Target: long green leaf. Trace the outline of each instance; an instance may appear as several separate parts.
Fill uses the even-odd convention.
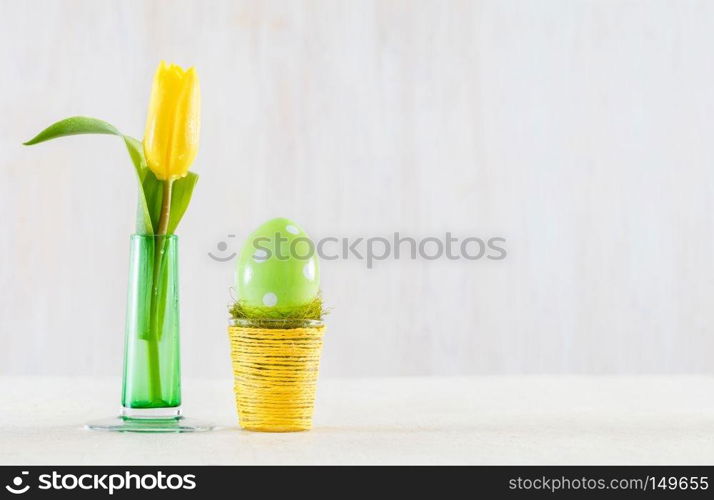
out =
[[[122,135],[115,127],[107,122],[93,118],[81,116],[76,116],[56,122],[45,129],[33,138],[23,144],[29,146],[53,139],[66,136],[85,134],[99,134]]]
[[[198,175],[192,172],[188,172],[186,176],[173,182],[170,214],[167,229],[167,234],[173,234],[186,211],[192,196],[193,190],[198,180]],[[151,171],[148,171],[142,184],[151,216],[153,227],[158,227],[163,198],[163,182],[157,179]]]
[[[157,179],[153,173],[149,170],[146,174],[143,180],[142,185],[151,219],[152,227],[157,228],[158,229],[163,197],[163,183]]]
[[[129,136],[123,136],[125,144],[135,168],[139,184],[139,188],[136,231],[140,234],[153,234],[155,225],[152,219],[152,213],[148,204],[146,193],[143,186],[143,182],[150,172],[145,159],[141,142],[134,138]]]
[[[155,226],[147,197],[142,183],[150,172],[146,163],[141,142],[132,137],[124,135],[115,127],[107,122],[95,118],[80,116],[76,116],[56,122],[45,129],[33,138],[23,144],[29,146],[53,139],[67,136],[85,134],[107,134],[122,137],[135,169],[139,184],[136,231],[140,234],[153,234]],[[157,221],[160,207],[156,211]]]
[[[167,232],[170,234],[174,233],[188,206],[191,199],[193,190],[198,180],[199,176],[191,171],[186,176],[177,180],[173,184],[173,189],[172,193],[170,214]]]

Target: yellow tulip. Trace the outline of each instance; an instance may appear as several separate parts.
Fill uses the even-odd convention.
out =
[[[194,67],[184,71],[180,66],[166,63],[162,61],[155,74],[149,107],[143,146],[148,166],[159,180],[173,180],[185,176],[196,156],[198,148],[200,123],[200,92],[198,78]]]

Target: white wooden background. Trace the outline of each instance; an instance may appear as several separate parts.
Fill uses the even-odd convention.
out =
[[[198,67],[203,93],[203,135],[195,170],[202,176],[181,232],[184,368],[188,376],[228,376],[230,371],[225,327],[233,268],[207,256],[230,232],[243,236],[270,216],[285,215],[299,221],[313,236],[426,235],[499,235],[507,238],[508,257],[503,263],[382,261],[368,272],[360,262],[323,262],[323,293],[332,307],[322,369],[329,376],[482,373],[643,373],[712,372],[714,348],[714,3],[687,1],[366,1],[1,1],[0,19],[0,374],[120,374],[129,237],[134,217],[135,179],[122,145],[113,137],[75,137],[26,149],[18,144],[52,121],[75,114],[98,116],[135,135],[142,135],[152,72],[160,59]]]

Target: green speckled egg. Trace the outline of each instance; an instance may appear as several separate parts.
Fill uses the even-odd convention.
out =
[[[277,218],[264,223],[249,236],[238,255],[236,274],[236,288],[238,297],[248,307],[273,307],[286,311],[309,303],[315,299],[319,292],[319,266],[314,244],[299,225],[287,218]]]

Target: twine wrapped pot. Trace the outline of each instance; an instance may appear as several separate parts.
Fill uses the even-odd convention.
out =
[[[302,431],[311,429],[324,327],[321,321],[305,320],[300,322],[297,328],[294,321],[286,328],[284,320],[263,320],[257,321],[241,319],[233,321],[228,330],[230,340],[236,402],[240,425],[246,430],[268,432],[283,432]]]

